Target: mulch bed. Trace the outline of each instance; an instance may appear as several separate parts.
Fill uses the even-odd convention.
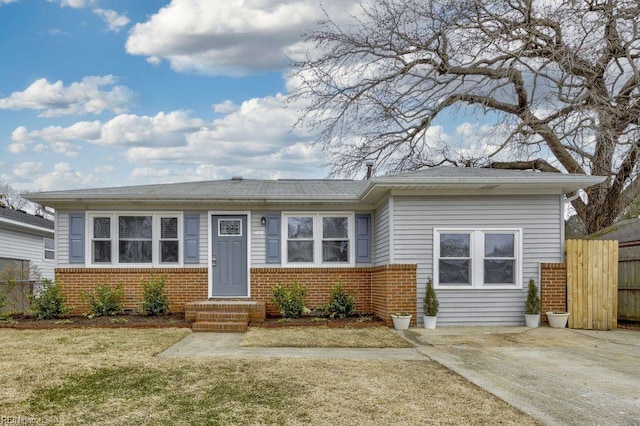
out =
[[[183,313],[178,313],[160,316],[152,316],[133,314],[125,314],[113,316],[106,316],[90,318],[83,316],[68,316],[59,319],[43,320],[38,320],[32,317],[20,316],[14,316],[12,319],[0,321],[0,328],[6,328],[22,330],[37,329],[95,328],[191,328],[191,323],[185,321]]]
[[[280,317],[275,317],[267,316],[264,323],[250,323],[252,327],[276,328],[291,327],[307,327],[311,326],[316,327],[341,328],[347,327],[352,328],[362,328],[386,326],[385,322],[374,315],[351,316],[343,319],[339,318],[332,318],[308,316],[303,316],[299,318],[291,319],[284,319]]]

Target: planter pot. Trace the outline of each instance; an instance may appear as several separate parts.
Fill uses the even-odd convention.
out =
[[[425,316],[427,315],[423,316],[424,328],[427,329],[435,329],[436,327],[437,316]]]
[[[407,330],[409,327],[412,315],[405,316],[401,316],[391,315],[393,320],[394,328],[397,330]]]
[[[539,326],[540,318],[540,314],[525,314],[525,317],[526,327],[533,328],[535,328]]]
[[[547,312],[546,314],[550,327],[555,328],[565,328],[567,324],[569,313],[559,313]]]

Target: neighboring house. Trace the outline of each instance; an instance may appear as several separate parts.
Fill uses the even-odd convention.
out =
[[[57,256],[56,278],[77,310],[83,303],[78,294],[106,281],[125,285],[125,305],[132,309],[140,308],[140,279],[155,273],[167,275],[167,291],[175,310],[181,310],[185,304],[209,298],[266,301],[268,312],[273,312],[270,289],[279,282],[300,282],[308,287],[307,305],[311,308],[326,303],[331,288],[339,279],[349,291],[356,293],[358,311],[375,313],[388,321],[390,312],[403,309],[418,315],[420,323],[427,278],[432,278],[440,302],[439,325],[522,325],[528,279],[540,280],[540,263],[563,261],[565,195],[602,181],[602,177],[504,170],[442,167],[360,181],[338,180],[232,180],[33,193],[25,195],[27,199],[56,208]]]
[[[610,240],[617,240],[619,243],[619,260],[636,260],[640,259],[640,219],[636,218],[621,221],[588,236],[589,239]]]
[[[54,222],[39,216],[32,215],[22,211],[10,209],[0,205],[0,271],[9,266],[14,267],[23,272],[21,278],[28,279],[30,267],[35,266],[43,278],[54,280],[55,253]]]

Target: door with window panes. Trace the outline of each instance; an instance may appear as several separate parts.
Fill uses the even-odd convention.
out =
[[[247,215],[212,215],[211,219],[212,241],[211,266],[212,270],[212,296],[248,296],[247,237]]]

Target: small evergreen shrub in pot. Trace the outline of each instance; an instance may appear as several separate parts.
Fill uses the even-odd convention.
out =
[[[57,318],[61,315],[68,313],[68,310],[65,305],[65,299],[59,286],[53,282],[45,279],[43,282],[41,287],[37,294],[30,295],[31,305],[36,317],[38,320],[53,319]]]
[[[290,287],[286,287],[279,283],[271,289],[273,295],[271,299],[282,316],[284,318],[296,318],[300,317],[305,308],[306,287],[295,281]]]
[[[541,307],[541,302],[540,298],[538,294],[538,289],[533,279],[529,279],[527,298],[525,304],[525,318],[526,326],[533,328],[538,327],[540,319]]]
[[[432,282],[430,277],[427,282],[427,286],[425,295],[423,300],[424,304],[423,306],[424,314],[423,320],[424,322],[424,327],[428,329],[435,329],[436,325],[437,318],[437,314],[439,310],[439,302],[436,295]]]
[[[159,278],[152,274],[149,280],[140,279],[143,286],[143,299],[142,310],[151,316],[164,315],[169,311],[170,307],[168,297],[165,292],[166,279],[166,275],[163,275]]]
[[[327,312],[331,318],[337,317],[340,318],[345,318],[353,314],[355,307],[355,298],[346,292],[343,285],[340,281],[337,281],[331,292],[329,302],[327,306]]]
[[[90,305],[89,311],[87,314],[88,317],[103,316],[113,316],[122,311],[122,302],[123,292],[122,285],[118,284],[115,288],[111,288],[106,281],[105,283],[96,287],[95,293],[83,292],[82,297],[88,300]]]

